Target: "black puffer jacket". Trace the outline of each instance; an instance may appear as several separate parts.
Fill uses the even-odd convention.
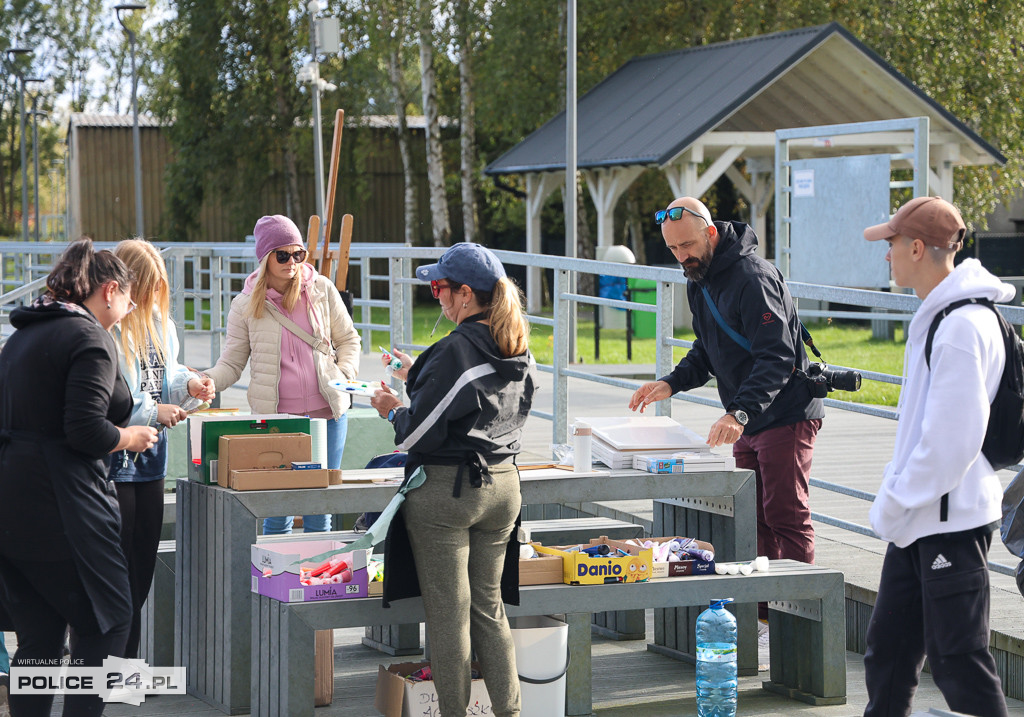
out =
[[[702,282],[688,281],[687,292],[696,338],[691,349],[670,374],[661,378],[676,392],[704,385],[712,375],[716,378],[720,399],[727,410],[742,409],[750,418],[744,434],[751,435],[766,429],[825,416],[822,400],[811,396],[806,380],[793,375],[794,366],[805,371],[809,363],[801,339],[800,324],[792,298],[778,269],[756,255],[757,237],[748,225],[738,222],[714,222],[720,236],[708,272]],[[751,343],[750,353],[738,345],[719,325],[708,306],[701,287],[706,288],[726,323]]]
[[[535,371],[529,352],[509,358],[503,357],[487,326],[469,317],[449,335],[426,350],[418,357],[407,378],[410,407],[397,409],[395,420],[396,444],[410,453],[405,473],[407,477],[420,465],[466,465],[472,461],[492,465],[510,461],[519,453],[522,430],[531,406],[535,387]],[[400,509],[390,524],[385,547],[385,571],[382,602],[386,608],[391,601],[420,595],[420,588],[403,514]],[[508,604],[519,605],[518,565],[519,551],[517,518],[506,552],[501,582],[502,600]],[[467,479],[462,490],[472,490],[472,479]]]

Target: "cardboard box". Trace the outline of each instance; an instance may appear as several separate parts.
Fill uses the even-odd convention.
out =
[[[308,433],[271,433],[273,434],[223,435],[218,438],[217,483],[223,487],[230,487],[230,473],[237,470],[260,469],[285,469],[290,470],[293,462],[309,461],[312,451],[312,439]]]
[[[263,469],[249,469],[247,470],[231,470],[229,478],[229,488],[240,491],[251,490],[271,490],[309,488],[326,488],[329,484],[328,470],[324,469],[314,470],[299,470],[283,469],[279,470]]]
[[[341,485],[343,482],[341,469],[328,469],[329,485]]]
[[[653,554],[651,549],[646,549],[620,541],[614,541],[602,536],[589,542],[589,546],[605,543],[627,552],[628,556],[612,557],[592,557],[579,551],[569,551],[565,548],[572,546],[550,547],[534,544],[535,549],[540,553],[557,556],[562,559],[562,583],[573,585],[636,582],[646,581],[652,577]]]
[[[374,705],[377,710],[386,717],[441,717],[436,690],[432,681],[412,681],[405,678],[431,663],[428,662],[391,664],[387,668],[383,665],[379,666]],[[483,679],[474,679],[471,683],[470,700],[466,715],[487,715],[492,713],[491,702]],[[472,668],[479,671],[479,664],[474,662]]]
[[[562,583],[562,557],[538,552],[531,558],[519,558],[519,585],[557,584]],[[527,543],[535,548],[542,544],[530,541]]]
[[[233,435],[254,434],[265,435],[285,433],[311,433],[310,424],[311,419],[284,414],[257,414],[234,416],[208,415],[192,415],[187,418],[188,474],[189,480],[209,484],[217,481],[218,473],[211,470],[211,462],[218,460],[219,446],[219,437],[223,435]]]
[[[535,557],[527,559],[519,558],[519,585],[559,584],[563,582],[563,569],[561,556],[550,555],[538,553]],[[530,542],[536,549],[539,544]]]
[[[693,575],[715,574],[715,560],[707,561],[695,559],[673,562],[653,561],[652,576],[655,579]],[[650,542],[659,544],[675,540],[686,541],[690,539],[678,536],[649,538]],[[697,540],[697,544],[700,549],[714,551],[713,544]]]
[[[322,560],[311,561],[307,559],[329,551],[344,548],[346,544],[336,540],[312,540],[281,543],[251,545],[251,591],[284,602],[304,602],[368,597],[368,577],[367,570],[368,550],[359,550],[340,554],[352,570],[352,578],[349,582],[325,585],[302,585],[298,571],[302,568],[313,568],[321,564]]]
[[[723,456],[707,451],[694,451],[690,452],[680,452],[670,457],[642,454],[632,455],[633,469],[646,471],[652,473],[684,473],[726,471],[735,470],[735,459],[730,456]]]

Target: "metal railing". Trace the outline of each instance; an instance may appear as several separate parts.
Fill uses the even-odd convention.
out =
[[[578,379],[633,391],[641,382],[582,371],[571,367],[567,329],[572,311],[579,306],[609,307],[654,313],[656,329],[655,376],[667,375],[674,367],[673,348],[689,348],[693,343],[674,338],[676,292],[684,289],[686,277],[676,268],[643,266],[504,251],[495,252],[506,266],[536,267],[553,272],[552,316],[529,315],[532,324],[553,327],[553,364],[538,364],[538,369],[553,374],[554,393],[551,413],[535,410],[531,414],[552,421],[552,443],[566,443],[569,419],[568,380]],[[171,282],[172,314],[182,339],[187,332],[211,334],[211,366],[220,356],[230,302],[256,265],[251,244],[234,243],[209,245],[160,244]],[[437,260],[443,248],[418,248],[392,244],[352,244],[350,263],[358,268],[359,287],[354,300],[355,327],[361,332],[364,352],[372,351],[371,330],[390,332],[390,345],[409,352],[426,348],[413,342],[412,318],[414,277],[413,263]],[[0,327],[5,327],[10,308],[41,293],[50,263],[64,245],[9,243],[0,245]],[[787,282],[793,298],[863,307],[863,312],[823,312],[801,311],[801,315],[847,315],[875,320],[908,321],[921,302],[915,295]],[[605,275],[653,281],[656,296],[653,304],[584,295],[570,289],[580,274]],[[898,414],[890,408],[826,399],[825,404],[831,408],[895,420]],[[874,494],[812,478],[812,486],[871,502]],[[813,512],[812,519],[857,533],[877,537],[868,527]],[[1024,325],[1024,306],[1002,306],[998,308],[1011,324]],[[720,401],[681,391],[673,400],[720,407]],[[864,379],[901,385],[900,376],[859,369]],[[388,308],[389,320],[386,324],[372,322],[372,308]],[[671,415],[673,401],[657,402],[656,415]],[[1015,568],[990,562],[992,570],[1013,576]],[[371,299],[375,292],[388,294],[388,300]],[[386,273],[378,273],[386,262]],[[858,367],[832,366],[841,369]]]

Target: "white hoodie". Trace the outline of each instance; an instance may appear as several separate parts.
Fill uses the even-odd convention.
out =
[[[1004,303],[1014,297],[1013,287],[999,280],[974,259],[966,259],[929,293],[910,322],[905,351],[903,384],[898,407],[899,417],[892,460],[886,467],[882,483],[870,511],[871,526],[879,536],[902,548],[927,535],[974,529],[1000,519],[1002,490],[994,470],[981,452],[991,404],[1004,369],[1005,350],[998,322],[990,308],[973,304],[957,309],[941,321],[933,338],[930,371],[924,357],[928,330],[935,315],[955,300],[978,297]],[[940,522],[940,500],[948,492],[948,520]]]

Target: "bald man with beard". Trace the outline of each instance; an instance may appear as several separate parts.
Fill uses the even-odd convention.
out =
[[[808,483],[814,442],[824,414],[823,400],[814,396],[804,374],[809,364],[801,338],[801,328],[793,300],[778,269],[756,254],[757,238],[750,226],[740,222],[714,222],[705,204],[692,197],[680,197],[655,215],[666,245],[683,269],[696,338],[691,349],[670,374],[641,386],[631,397],[629,409],[643,411],[649,404],[707,383],[714,376],[725,413],[708,429],[709,446],[732,445],[737,467],[754,471],[757,491],[757,551],[771,559],[787,558],[813,564],[814,534],[808,502]],[[764,606],[760,616],[768,617]]]

